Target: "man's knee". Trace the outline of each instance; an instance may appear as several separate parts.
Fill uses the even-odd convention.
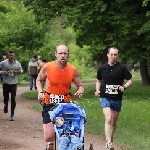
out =
[[[49,124],[43,124],[44,134],[44,138],[46,142],[50,142],[54,141],[55,138],[55,134],[54,129],[52,123],[47,123]]]
[[[12,96],[11,101],[15,106],[16,104],[16,102],[15,97],[13,97]]]
[[[105,120],[106,123],[111,124],[112,124],[112,118],[111,117],[107,117]]]
[[[46,136],[48,135],[44,136],[45,141],[48,142],[52,142],[56,139],[54,137],[50,136]]]

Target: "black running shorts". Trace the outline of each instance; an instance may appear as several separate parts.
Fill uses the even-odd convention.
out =
[[[51,122],[50,116],[48,112],[49,111],[50,111],[53,106],[54,108],[54,105],[52,105],[48,104],[50,105],[44,104],[43,107],[42,115],[43,119],[43,124],[46,124]]]

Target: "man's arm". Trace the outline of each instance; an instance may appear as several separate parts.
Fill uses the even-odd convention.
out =
[[[46,66],[45,64],[39,73],[36,81],[36,82],[38,93],[43,92],[42,84],[42,80],[43,82],[46,78]]]
[[[124,85],[125,88],[129,88],[132,84],[132,79],[129,80],[128,79]]]
[[[119,86],[119,90],[122,92],[124,92],[125,89],[130,87],[132,84],[132,79],[128,80],[127,80],[123,86]]]
[[[42,82],[43,81],[46,79],[46,63],[42,68],[38,75],[37,79],[36,80],[36,84],[38,92],[38,100],[43,100],[44,99],[44,95],[43,91]]]
[[[84,91],[84,87],[83,84],[80,79],[79,73],[78,73],[76,69],[74,75],[74,80],[73,81],[77,88],[77,90],[74,95],[76,99],[77,98],[81,98]]]
[[[96,87],[95,96],[99,96],[100,94],[100,92],[101,80],[99,80],[97,79],[96,83]]]
[[[23,73],[23,69],[20,63],[18,61],[18,65],[19,67],[17,69],[16,73],[18,74],[22,74]]]

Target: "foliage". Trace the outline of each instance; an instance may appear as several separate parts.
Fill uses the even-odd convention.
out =
[[[31,9],[33,9],[33,11],[36,15],[36,20],[38,23],[47,20],[45,21],[51,20],[51,19],[56,17],[56,16],[60,15],[62,7],[63,1],[59,2],[61,1],[56,1],[44,0],[40,1],[36,0],[24,0],[25,5],[28,6],[29,11]],[[54,7],[57,5],[59,7]],[[59,8],[60,5],[60,10]]]
[[[71,47],[70,53],[71,52],[70,62],[77,67],[82,77],[87,75],[86,66],[92,66],[93,61],[102,62],[107,61],[101,56],[106,55],[107,48],[111,46],[116,46],[119,48],[120,60],[127,61],[127,59],[136,62],[145,59],[149,59],[150,52],[149,49],[149,16],[145,16],[149,8],[149,3],[142,8],[142,1],[131,1],[123,0],[105,1],[99,0],[89,1],[77,0],[76,2],[67,0],[61,1],[52,1],[46,0],[42,1],[36,0],[31,1],[29,0],[24,0],[27,7],[25,8],[21,0],[12,1],[2,0],[0,7],[0,45],[1,53],[8,49],[14,49],[16,52],[16,57],[21,63],[29,61],[33,54],[41,55],[49,61],[53,60],[55,59],[54,52],[57,44],[64,43]],[[144,83],[149,83],[145,77],[141,79],[146,79]],[[80,47],[76,46],[75,39]],[[24,65],[25,71],[27,65]],[[32,14],[33,12],[37,15],[36,16]]]
[[[48,20],[57,16],[66,15],[67,19],[64,24],[63,22],[64,27],[71,26],[73,27],[77,35],[76,38],[77,43],[80,47],[84,47],[85,45],[89,47],[88,52],[93,54],[91,58],[94,61],[101,62],[103,63],[107,61],[106,54],[108,47],[114,46],[119,48],[120,58],[123,62],[127,62],[129,60],[135,62],[139,61],[141,66],[140,71],[141,71],[142,79],[144,85],[150,85],[150,77],[149,77],[147,60],[149,60],[150,53],[149,49],[150,49],[149,41],[150,37],[150,15],[147,14],[150,8],[150,3],[146,0],[144,6],[143,4],[144,2],[139,0],[118,0],[108,1],[100,0],[89,1],[77,0],[76,2],[72,1],[65,0],[61,1],[51,1],[49,0],[42,3],[38,0],[31,1],[27,0],[23,0],[29,9],[33,9],[33,10],[39,23],[41,18],[41,20]]]
[[[147,6],[149,2],[149,0],[143,0],[143,6]]]
[[[33,11],[27,11],[27,10],[22,3],[18,3],[13,1],[9,2],[2,0],[0,6],[4,8],[8,11],[1,11],[0,16],[0,42],[3,48],[3,49],[7,50],[8,49],[14,49],[18,59],[21,61],[24,60],[30,56],[28,55],[33,53],[33,50],[35,50],[42,46],[42,41],[43,37],[45,34],[45,28],[44,23],[37,24],[35,21],[35,17],[32,12]],[[24,55],[24,57],[21,56],[22,52]]]
[[[47,23],[48,28],[49,27],[45,35],[43,42],[43,46],[37,50],[36,54],[39,55],[40,55],[47,58],[47,61],[50,61],[55,59],[55,55],[54,54],[56,50],[56,46],[60,44],[64,44],[69,45],[71,43],[73,43],[74,37],[75,34],[71,28],[63,29],[62,24],[61,26],[61,22],[60,22],[56,19],[52,20],[51,22]]]
[[[103,50],[111,46],[116,46],[120,49],[121,57],[126,58],[126,57],[138,60],[143,57],[146,57],[149,53],[148,48],[149,50],[149,30],[146,30],[146,34],[142,31],[142,27],[146,29],[146,25],[149,20],[149,18],[146,14],[150,7],[148,4],[144,7],[141,6],[143,2],[138,0],[134,1],[134,0],[130,1],[126,0],[102,1],[96,0],[92,1],[88,0],[89,1],[77,0],[76,2],[72,1],[65,0],[61,1],[50,1],[50,0],[42,2],[35,0],[33,1],[25,0],[25,4],[31,9],[31,7],[36,15],[38,21],[43,20],[47,20],[55,17],[59,15],[63,14],[67,15],[67,25],[72,25],[77,33],[77,44],[81,46],[86,45],[91,46],[90,51],[92,50],[93,57],[97,60],[101,60],[101,55]],[[142,47],[145,50],[141,51]]]
[[[85,68],[88,68],[92,66],[92,55],[91,53],[87,53],[89,47],[85,46],[82,48],[76,45],[74,40],[76,36],[76,35],[72,28],[67,27],[69,28],[63,29],[63,28],[60,22],[57,21],[59,20],[53,20],[49,25],[49,29],[46,34],[45,37],[44,42],[44,46],[38,50],[36,54],[43,55],[41,56],[47,57],[47,60],[50,61],[55,59],[55,57],[54,53],[56,49],[56,45],[62,44],[66,44],[69,48],[69,63],[70,63],[76,67],[81,75],[81,77],[87,75],[87,69]]]
[[[21,83],[25,82],[29,82],[30,81],[30,77],[28,73],[25,73],[21,74],[18,76],[19,80],[19,82],[23,82]]]

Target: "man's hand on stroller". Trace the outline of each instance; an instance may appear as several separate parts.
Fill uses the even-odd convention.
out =
[[[43,101],[44,99],[44,94],[45,93],[42,92],[38,93],[38,99],[39,101]]]
[[[74,95],[75,98],[81,98],[83,93],[78,90],[77,92],[76,90],[76,93]]]

